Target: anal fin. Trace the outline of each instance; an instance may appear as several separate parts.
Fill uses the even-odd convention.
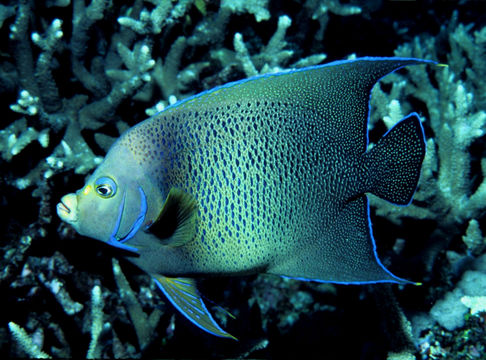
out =
[[[362,195],[346,204],[334,222],[323,231],[324,237],[316,238],[307,246],[292,254],[270,268],[267,272],[290,278],[305,280],[346,284],[358,284],[392,282],[403,284],[413,284],[413,282],[397,277],[387,270],[379,260],[369,218],[369,208],[366,196]]]
[[[236,340],[238,339],[222,329],[213,318],[206,307],[195,285],[195,280],[188,278],[171,278],[156,274],[152,274],[153,279],[157,285],[175,307],[189,320],[203,330],[211,334],[221,337],[230,338]]]

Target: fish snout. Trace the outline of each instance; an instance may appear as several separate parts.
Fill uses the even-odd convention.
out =
[[[57,204],[56,208],[58,216],[64,221],[72,224],[78,220],[77,207],[77,196],[73,193],[66,195],[62,197],[60,203]]]

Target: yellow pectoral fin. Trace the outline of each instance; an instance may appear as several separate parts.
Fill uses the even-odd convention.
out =
[[[193,279],[185,278],[169,278],[161,275],[151,274],[157,285],[175,307],[188,319],[203,330],[211,334],[221,337],[230,338],[236,340],[238,339],[225,331],[218,325],[209,312],[198,292]]]

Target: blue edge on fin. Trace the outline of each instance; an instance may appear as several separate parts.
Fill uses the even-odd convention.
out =
[[[372,229],[371,221],[369,213],[369,203],[366,197],[367,208],[368,222],[368,228],[373,248],[373,253],[376,261],[380,267],[395,280],[386,280],[364,281],[352,281],[348,282],[334,281],[328,281],[317,279],[312,279],[296,277],[282,276],[281,277],[289,279],[294,279],[304,281],[311,281],[323,283],[329,283],[349,285],[362,285],[366,284],[387,283],[410,284],[417,285],[421,285],[421,283],[410,281],[396,276],[392,273],[383,265],[378,256],[377,252],[376,243],[373,236]]]
[[[419,283],[401,278],[393,274],[383,265],[378,256],[378,252],[376,250],[376,244],[371,225],[370,210],[369,212],[370,206],[367,198],[366,197],[366,203],[368,215],[368,229],[370,233],[371,242],[373,246],[373,254],[378,265],[395,280],[385,280],[363,281],[332,281],[316,279],[310,279],[297,277],[287,276],[280,276],[286,279],[292,279],[304,281],[313,281],[322,283],[326,283],[346,285],[359,285],[370,284],[389,283],[406,284],[421,285]]]
[[[421,133],[423,137],[424,144],[426,144],[425,132],[424,131],[421,118],[416,112],[412,112],[403,118],[387,131],[382,137],[384,137],[390,132],[398,125],[402,122],[411,117],[416,117],[418,118],[421,130]],[[384,200],[396,206],[401,207],[405,207],[409,206],[412,202],[416,192],[417,188],[414,191],[413,195],[411,196],[410,201],[406,204],[397,204]],[[369,121],[369,115],[368,117],[368,123]],[[369,208],[368,210],[368,215],[369,213]],[[425,149],[426,151],[426,146]]]
[[[165,288],[156,277],[152,276],[153,279],[158,287],[177,310],[189,320],[201,329],[213,335],[220,337],[226,338],[230,338],[235,340],[239,340],[238,339],[225,331],[221,328],[213,318],[208,310],[205,305],[201,297],[185,292],[184,293],[189,296],[195,300],[198,300],[198,305],[201,306],[202,310],[205,313],[201,315],[206,317],[210,322],[217,332],[211,330],[199,323],[192,317],[185,310],[181,308],[177,302]],[[186,305],[190,307],[195,310],[201,314],[201,312],[201,310],[196,308],[192,305],[189,302],[185,301]],[[189,285],[187,284],[181,283],[174,279],[171,280],[177,283],[184,285]]]
[[[400,57],[361,57],[356,59],[346,60],[339,60],[323,64],[310,66],[302,68],[286,70],[274,73],[268,73],[238,80],[221,85],[212,88],[178,101],[168,106],[164,109],[150,117],[149,119],[157,116],[161,113],[171,109],[175,108],[184,103],[205,95],[219,90],[225,88],[229,88],[233,86],[241,84],[260,78],[271,77],[315,69],[360,61],[371,61],[402,60],[410,60],[417,61],[424,64],[429,63],[434,64],[438,64],[438,61],[424,59]],[[379,81],[384,77],[402,68],[413,64],[406,64],[391,71],[378,80]]]
[[[313,281],[323,283],[331,283],[349,285],[371,284],[380,283],[393,283],[406,284],[421,285],[421,283],[411,281],[398,277],[393,274],[383,265],[378,256],[376,247],[376,243],[373,235],[370,215],[368,198],[366,196],[368,223],[368,228],[373,248],[373,253],[378,264],[383,270],[391,276],[394,280],[359,281],[353,282],[327,281],[316,279],[301,278],[297,277],[282,276],[283,278],[294,279],[304,281]],[[370,61],[377,60],[415,60],[425,64],[429,63],[434,64],[438,64],[436,61],[411,58],[391,58],[369,57],[365,57],[363,58],[358,58],[354,60],[342,60],[323,65],[318,65],[314,67],[336,65],[359,60],[366,60]],[[416,112],[412,112],[402,119],[385,133],[385,137],[397,124],[415,115],[419,120],[425,143],[425,136],[420,117]],[[397,68],[378,79],[376,83],[380,81],[384,77],[396,71],[410,65],[404,65]],[[371,92],[368,104],[367,126],[369,123],[371,109],[370,105],[371,97]],[[412,195],[410,202],[404,205],[401,205],[393,204],[401,207],[409,206],[412,201],[413,197]],[[368,133],[367,131],[366,138],[366,145],[368,146],[369,142]]]

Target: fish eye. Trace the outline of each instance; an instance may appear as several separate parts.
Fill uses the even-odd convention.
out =
[[[97,194],[103,198],[108,198],[113,197],[116,193],[117,187],[115,181],[108,177],[102,177],[98,179],[97,179],[95,183],[95,189]]]

